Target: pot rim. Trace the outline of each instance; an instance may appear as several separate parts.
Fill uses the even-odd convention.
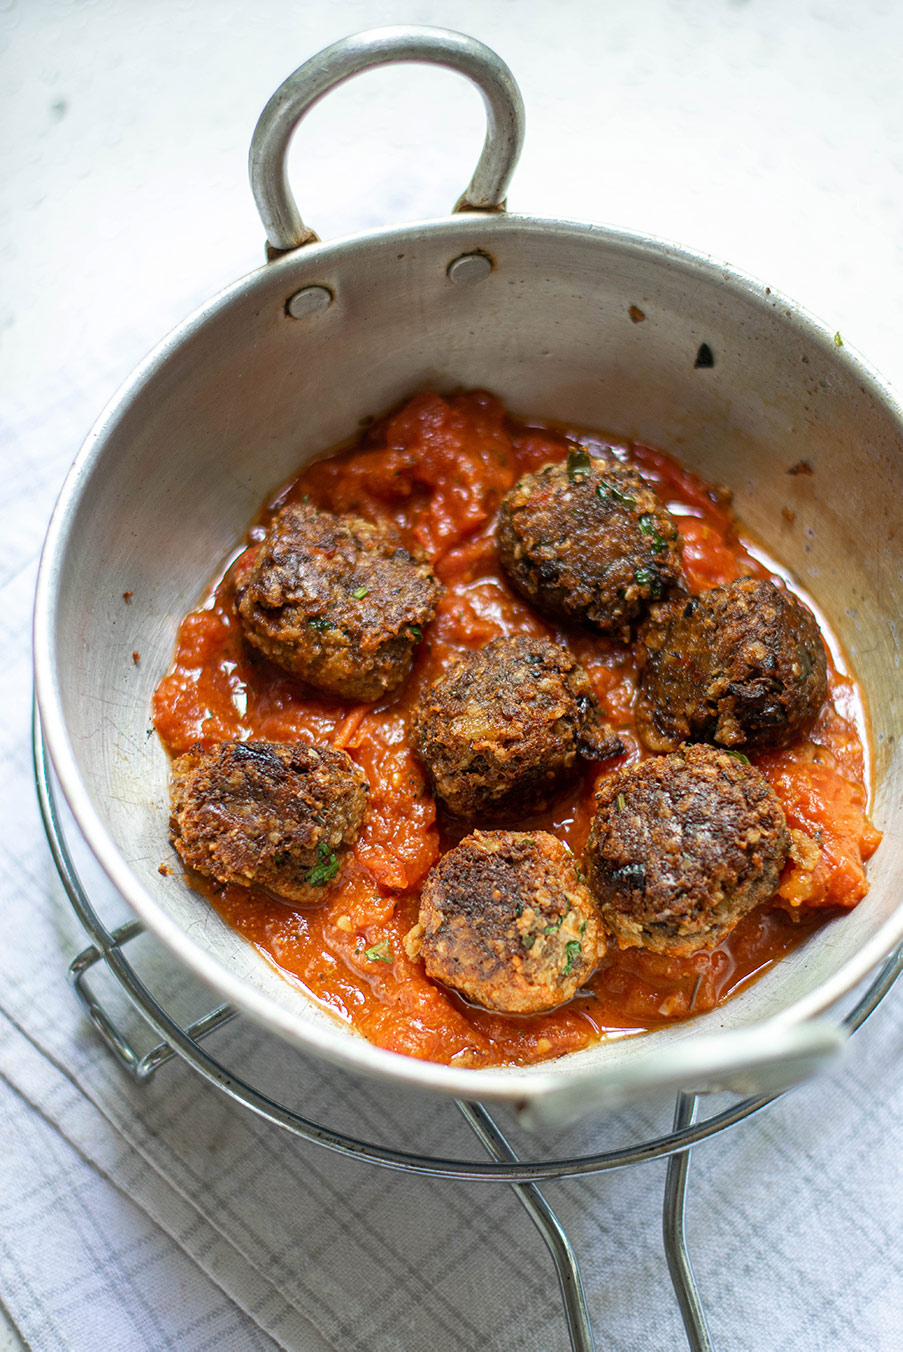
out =
[[[65,798],[87,844],[114,887],[147,927],[196,975],[253,1018],[295,1044],[349,1070],[473,1100],[519,1101],[535,1098],[560,1083],[568,1057],[527,1067],[463,1068],[421,1060],[374,1046],[337,1018],[300,1025],[296,1014],[240,979],[166,914],[130,869],[91,801],[65,723],[54,658],[54,622],[58,584],[72,517],[121,412],[181,346],[265,278],[297,273],[320,261],[340,264],[345,254],[410,241],[413,236],[491,239],[517,229],[549,238],[564,235],[635,256],[650,256],[725,287],[727,292],[781,312],[781,320],[829,353],[832,360],[851,364],[861,384],[903,430],[903,409],[885,380],[844,340],[841,348],[826,323],[769,286],[712,257],[656,237],[568,220],[482,212],[468,213],[357,232],[332,240],[305,245],[230,283],[172,329],[123,382],[96,419],[67,474],[52,515],[40,561],[34,612],[34,671],[36,699],[47,748]],[[791,1027],[827,1011],[864,979],[903,937],[902,905],[830,979],[767,1022]],[[714,1036],[709,1028],[687,1038]]]

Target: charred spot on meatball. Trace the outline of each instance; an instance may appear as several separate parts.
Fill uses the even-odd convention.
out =
[[[654,751],[668,751],[685,741],[700,741],[749,750],[784,747],[799,737],[814,721],[827,695],[827,659],[818,624],[810,610],[792,594],[769,581],[743,578],[698,595],[655,605],[639,634],[641,666],[637,712],[639,736]]]
[[[225,741],[207,750],[200,742],[174,761],[172,768],[170,838],[186,865],[218,881],[260,887],[282,899],[308,904],[321,900],[326,886],[339,874],[346,849],[355,839],[365,814],[369,788],[365,774],[344,751],[314,745]]]
[[[405,936],[405,948],[412,960],[421,955],[427,975],[482,1007],[505,1014],[532,1014],[551,1009],[571,999],[595,969],[605,952],[605,939],[597,911],[572,855],[564,844],[547,832],[476,831],[447,853],[428,874],[422,893],[418,924]]]
[[[414,649],[422,636],[422,628],[433,618],[443,590],[428,563],[400,546],[391,529],[350,515],[339,517],[306,504],[285,506],[273,519],[246,585],[237,594],[238,611],[247,640],[272,660],[317,690],[344,698],[372,703],[402,683],[410,671]]]
[[[603,722],[587,675],[567,650],[547,639],[511,636],[494,639],[482,650],[465,654],[424,693],[416,710],[412,730],[414,747],[428,772],[434,793],[451,813],[466,819],[496,820],[537,810],[556,797],[568,776],[579,772],[580,757],[602,760],[624,750],[615,733]]]
[[[640,947],[677,956],[715,947],[751,909],[774,894],[791,843],[782,807],[763,775],[735,754],[699,744],[627,767],[604,779],[597,796],[597,806],[585,852],[586,879],[607,928],[622,948]]]
[[[655,493],[636,470],[615,460],[591,458],[585,450],[575,449],[565,463],[553,463],[521,478],[502,501],[498,525],[498,545],[501,562],[514,587],[541,612],[557,619],[587,623],[606,633],[629,637],[630,626],[651,601],[662,597],[681,584],[681,543],[676,524]]]

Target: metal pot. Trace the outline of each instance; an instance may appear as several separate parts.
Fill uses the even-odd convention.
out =
[[[121,895],[186,964],[239,1007],[300,1046],[356,1070],[468,1098],[517,1102],[534,1122],[561,1121],[651,1087],[776,1089],[810,1072],[843,1041],[832,1021],[817,1019],[863,978],[902,938],[903,753],[898,617],[903,613],[903,413],[876,376],[818,322],[769,289],[699,255],[647,238],[570,222],[508,216],[503,198],[520,149],[523,121],[520,93],[504,63],[475,40],[441,30],[393,28],[347,38],[301,67],[273,96],[260,119],[251,148],[251,181],[268,236],[268,265],[228,288],[169,335],[124,385],[96,423],[67,478],[49,529],[38,584],[35,639],[38,708],[54,765],[79,827]],[[171,661],[177,625],[271,489],[358,424],[418,389],[489,385],[518,415],[558,419],[668,448],[699,474],[732,487],[739,517],[772,548],[812,596],[843,645],[868,696],[872,718],[876,820],[887,838],[870,866],[871,893],[852,913],[829,924],[735,999],[705,1016],[642,1037],[620,1039],[529,1069],[467,1070],[421,1062],[375,1048],[324,1012],[267,964],[177,877],[161,877],[157,866],[168,857],[168,760],[157,738],[146,736],[153,685]],[[364,68],[399,61],[428,61],[462,71],[480,87],[488,111],[487,139],[473,180],[450,217],[321,243],[302,223],[284,175],[287,145],[300,117],[331,88]],[[786,470],[803,458],[814,473],[788,477]],[[131,661],[136,627],[141,632],[141,666]]]

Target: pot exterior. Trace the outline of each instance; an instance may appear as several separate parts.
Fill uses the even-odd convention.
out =
[[[455,218],[300,248],[228,289],[162,343],[103,413],[71,471],[52,522],[40,575],[36,613],[36,683],[45,735],[66,796],[89,843],[125,899],[182,959],[230,999],[282,1034],[345,1066],[472,1098],[521,1100],[595,1067],[615,1078],[638,1057],[714,1030],[807,1018],[842,998],[903,936],[903,769],[899,618],[903,613],[903,414],[878,381],[820,325],[765,288],[711,262],[655,241],[567,223],[468,212]],[[149,734],[152,690],[171,662],[177,624],[223,564],[262,502],[307,461],[347,438],[363,418],[383,412],[418,390],[489,387],[517,416],[559,420],[669,449],[694,471],[733,489],[738,517],[786,565],[839,638],[870,701],[874,753],[875,819],[887,838],[870,865],[871,893],[854,912],[827,927],[729,1004],[683,1026],[603,1044],[547,1067],[471,1072],[419,1062],[373,1048],[322,1011],[266,964],[176,876],[162,877],[157,866],[168,859],[168,761],[156,737]],[[474,253],[487,262],[449,266]],[[813,474],[787,474],[802,459]]]

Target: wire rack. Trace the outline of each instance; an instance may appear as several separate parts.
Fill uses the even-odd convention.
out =
[[[460,1180],[479,1180],[510,1185],[547,1245],[557,1276],[572,1352],[593,1352],[596,1347],[578,1260],[568,1236],[538,1184],[569,1177],[592,1175],[664,1158],[668,1160],[662,1211],[663,1244],[671,1279],[691,1352],[712,1352],[712,1345],[686,1242],[685,1216],[692,1147],[751,1117],[780,1096],[748,1098],[700,1120],[698,1094],[678,1092],[671,1132],[621,1148],[572,1158],[530,1161],[519,1157],[484,1105],[459,1100],[456,1105],[488,1156],[477,1160],[450,1159],[399,1151],[326,1128],[270,1098],[217,1060],[203,1045],[208,1036],[239,1015],[232,1007],[223,1004],[184,1026],[171,1016],[137,973],[125,952],[144,927],[134,920],[110,931],[97,913],[79,875],[63,831],[54,783],[37,714],[33,723],[34,770],[41,813],[54,863],[73,908],[91,943],[71,961],[69,978],[86,1014],[118,1062],[136,1083],[144,1084],[175,1056],[181,1057],[218,1090],[291,1135],[341,1154],[407,1173]],[[141,1055],[93,991],[88,977],[99,964],[103,963],[160,1041]],[[903,969],[903,945],[885,961],[866,992],[842,1022],[854,1033],[883,999]]]

